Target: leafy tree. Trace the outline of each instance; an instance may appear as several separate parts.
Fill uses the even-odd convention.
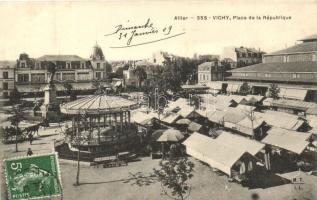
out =
[[[165,188],[169,189],[171,193],[171,197],[172,196],[182,200],[186,198],[186,193],[187,195],[190,191],[190,186],[188,182],[188,180],[192,178],[193,176],[193,172],[194,164],[185,157],[183,158],[175,159],[163,160],[159,162],[160,169],[154,169],[154,173],[157,177],[159,182],[161,182],[163,189],[165,195],[169,196],[168,192],[163,188]]]
[[[65,90],[67,96],[68,94],[70,97],[73,89],[72,83],[71,85],[69,82],[65,82],[64,81],[63,86]]]
[[[98,94],[102,94],[103,93],[105,89],[103,85],[102,85],[100,81],[96,80],[95,79],[92,83],[94,89],[95,87],[96,91],[95,93]]]
[[[278,99],[279,97],[280,87],[279,89],[278,85],[273,83],[273,84],[270,85],[269,90],[269,97],[274,99]]]
[[[193,177],[194,165],[191,161],[189,161],[187,157],[182,157],[180,158],[170,158],[167,160],[161,160],[159,164],[159,168],[154,168],[152,174],[151,172],[149,176],[145,176],[141,171],[135,174],[130,173],[131,178],[126,181],[125,183],[132,181],[136,181],[132,183],[142,187],[143,186],[147,186],[157,182],[161,183],[161,188],[163,192],[162,194],[167,196],[172,199],[178,199],[183,200],[190,196],[191,187],[188,181]]]
[[[13,114],[10,118],[9,116],[9,120],[11,123],[11,125],[15,126],[16,130],[15,139],[16,152],[18,152],[18,137],[19,137],[21,133],[19,128],[19,124],[24,118],[24,116],[23,116],[21,107],[19,105],[15,107],[14,107],[12,111],[12,115]]]
[[[106,62],[105,70],[107,75],[112,72],[112,65],[110,63]]]
[[[239,93],[242,95],[245,95],[250,94],[251,90],[251,88],[247,82],[245,82],[241,85]]]
[[[20,102],[21,98],[21,94],[17,89],[15,86],[12,92],[11,92],[9,97],[10,101],[12,104],[16,104]]]
[[[84,124],[83,125],[86,131],[87,127],[87,117],[88,117],[86,113],[80,115],[77,120],[80,120],[84,122],[82,123],[75,123],[75,127],[74,127],[71,139],[71,142],[75,144],[78,149],[77,152],[77,168],[76,179],[74,185],[75,186],[79,186],[80,184],[80,152],[81,154],[80,146],[87,142],[87,139],[81,135],[81,133],[79,129],[80,124]]]
[[[115,73],[117,79],[118,78],[123,78],[123,68],[122,67],[118,67]]]
[[[181,61],[177,60],[175,61],[167,62],[164,70],[161,76],[161,80],[162,88],[167,91],[168,90],[175,92],[179,91],[181,88],[182,82],[181,63],[182,65]]]
[[[142,84],[142,83],[147,77],[147,76],[146,72],[144,68],[140,66],[137,66],[133,71],[137,77],[139,82],[138,85],[140,88]]]

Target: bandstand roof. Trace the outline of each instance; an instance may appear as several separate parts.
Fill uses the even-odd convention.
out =
[[[101,94],[99,95],[95,95],[76,100],[65,104],[61,105],[61,112],[67,114],[84,114],[82,113],[91,114],[101,114],[113,112],[118,112],[122,110],[131,109],[131,107],[133,107],[137,105],[137,103],[130,100],[125,99],[121,97],[115,96],[109,96],[105,94]]]

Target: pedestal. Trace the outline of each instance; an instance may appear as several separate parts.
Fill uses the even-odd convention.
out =
[[[42,116],[46,118],[46,119],[53,120],[55,121],[58,117],[59,109],[59,107],[56,96],[56,89],[55,85],[51,84],[48,84],[44,89],[44,102],[41,108],[42,114]]]

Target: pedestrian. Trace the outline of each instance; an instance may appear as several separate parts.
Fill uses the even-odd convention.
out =
[[[33,134],[31,133],[29,133],[28,136],[30,144],[31,145],[32,145],[33,139]]]
[[[28,148],[27,155],[28,156],[32,156],[33,154],[32,150],[30,149],[32,148]]]

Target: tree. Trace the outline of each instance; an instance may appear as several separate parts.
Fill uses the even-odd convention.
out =
[[[77,167],[76,180],[74,184],[74,186],[79,186],[80,184],[80,155],[81,151],[80,150],[80,146],[87,142],[87,139],[81,135],[81,133],[79,129],[80,124],[83,124],[85,128],[86,131],[87,127],[87,121],[86,123],[87,117],[88,117],[86,113],[82,114],[83,115],[78,116],[77,120],[83,120],[83,123],[78,123],[77,121],[77,127],[75,122],[74,124],[75,126],[73,130],[73,135],[75,132],[76,136],[72,135],[71,139],[72,143],[73,143],[76,145],[77,149]]]
[[[103,93],[105,89],[103,85],[102,85],[100,81],[96,80],[95,79],[92,83],[94,89],[95,87],[96,91],[95,94],[102,94]]]
[[[270,85],[269,90],[269,97],[274,99],[278,99],[279,97],[280,87],[279,89],[278,85],[273,83],[273,84]]]
[[[66,92],[66,96],[67,95],[71,96],[71,93],[73,89],[73,87],[69,82],[65,82],[64,81],[63,86]]]
[[[159,169],[154,168],[152,174],[151,172],[149,176],[145,176],[141,171],[135,174],[130,173],[131,178],[126,181],[125,183],[132,181],[136,181],[131,184],[135,184],[139,186],[146,186],[157,182],[161,183],[161,188],[163,192],[162,194],[167,196],[172,199],[177,199],[184,200],[190,195],[191,187],[188,181],[193,177],[194,165],[191,161],[189,161],[187,157],[182,157],[180,158],[170,158],[167,160],[161,160],[159,164]]]
[[[242,95],[245,95],[250,94],[251,90],[251,88],[247,82],[245,82],[241,85],[239,93]]]
[[[147,76],[146,72],[144,68],[140,66],[137,66],[133,71],[137,77],[139,82],[138,85],[138,87],[141,87],[142,83],[147,77]]]
[[[174,92],[176,92],[180,90],[181,89],[182,81],[181,65],[181,61],[177,60],[175,61],[173,61],[167,62],[164,70],[161,76],[161,83],[164,90],[170,90]]]
[[[14,107],[12,111],[12,115],[13,114],[9,119],[9,120],[11,123],[11,125],[15,126],[16,132],[15,136],[16,152],[18,152],[18,137],[20,136],[21,132],[19,128],[19,124],[24,118],[23,116],[21,107],[19,105],[15,107]]]
[[[10,101],[12,104],[16,104],[20,102],[21,97],[21,93],[18,91],[16,87],[15,86],[12,92],[11,92],[9,97]]]
[[[118,78],[123,78],[123,68],[122,67],[118,67],[115,73],[117,79]]]
[[[172,196],[182,200],[186,198],[186,193],[187,195],[190,191],[190,186],[188,182],[188,180],[192,178],[193,176],[193,172],[194,164],[185,157],[177,159],[171,159],[163,161],[163,160],[159,162],[160,169],[154,169],[154,173],[157,177],[159,182],[161,182],[163,191],[165,195],[169,196],[168,192],[165,189],[165,187],[170,190]]]

